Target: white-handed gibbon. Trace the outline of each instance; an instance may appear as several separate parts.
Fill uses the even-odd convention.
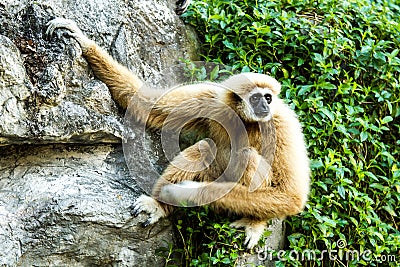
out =
[[[125,110],[129,104],[136,119],[152,128],[168,127],[180,129],[184,123],[187,129],[193,129],[206,135],[208,139],[202,140],[183,150],[174,158],[163,172],[153,188],[152,196],[141,195],[133,205],[133,215],[145,212],[150,216],[142,225],[146,226],[152,224],[171,213],[175,205],[185,204],[190,206],[208,204],[217,212],[225,211],[238,215],[244,218],[231,224],[232,227],[245,227],[247,248],[252,248],[257,244],[269,220],[297,214],[303,210],[309,193],[310,175],[309,161],[301,127],[296,115],[278,96],[280,92],[280,84],[270,76],[254,73],[245,73],[232,76],[219,84],[209,83],[201,83],[183,86],[169,92],[156,102],[152,103],[138,91],[144,83],[125,67],[119,64],[93,41],[87,38],[72,20],[57,18],[48,23],[47,35],[51,35],[57,28],[64,28],[81,46],[83,55],[88,61],[96,76],[108,86],[114,100]],[[154,106],[149,114],[142,114],[145,106]]]

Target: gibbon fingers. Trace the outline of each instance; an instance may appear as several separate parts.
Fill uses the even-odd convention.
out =
[[[64,28],[79,44],[95,75],[108,86],[114,100],[125,110],[130,103],[134,117],[149,127],[158,129],[162,127],[179,128],[186,123],[185,127],[208,135],[209,140],[202,140],[183,150],[172,161],[162,174],[153,189],[152,197],[142,195],[135,201],[133,212],[135,216],[144,211],[149,214],[149,219],[142,224],[146,226],[152,224],[171,213],[174,204],[209,205],[216,211],[227,211],[244,217],[230,225],[234,227],[245,227],[247,248],[253,248],[258,242],[269,219],[281,218],[301,212],[305,205],[309,191],[310,175],[309,162],[300,124],[294,112],[279,98],[280,84],[270,76],[254,73],[245,73],[232,76],[220,84],[204,83],[183,86],[169,92],[155,103],[150,99],[138,92],[143,83],[138,77],[117,62],[94,42],[86,37],[71,19],[56,18],[48,23],[47,35],[51,35],[57,28]],[[240,125],[244,125],[245,136],[236,133]],[[154,105],[149,115],[142,111],[149,105]],[[240,144],[234,149],[232,148],[231,139]],[[230,121],[223,126],[217,122]],[[223,177],[222,181],[214,181],[219,177]]]

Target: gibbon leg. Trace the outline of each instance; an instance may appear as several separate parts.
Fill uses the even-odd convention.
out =
[[[258,202],[259,196],[250,197],[270,187],[272,176],[272,169],[270,164],[253,148],[245,148],[235,155],[235,162],[233,172],[239,172],[244,171],[237,183],[231,182],[193,182],[189,185],[177,186],[166,185],[160,190],[161,198],[166,201],[178,203],[185,202],[201,205],[205,203],[209,204],[215,211],[222,210],[230,211],[245,217],[233,223],[229,226],[236,228],[244,228],[246,236],[245,243],[248,249],[252,249],[258,242],[267,226],[267,221],[275,216],[266,217],[261,214],[261,210],[269,207],[258,206],[254,211],[255,202]],[[245,194],[251,196],[245,198]],[[254,214],[260,215],[260,217],[254,216]],[[238,191],[239,186],[242,190]]]
[[[157,181],[153,188],[152,197],[144,195],[140,196],[133,205],[133,215],[136,216],[141,212],[145,212],[149,214],[149,219],[143,223],[143,226],[147,226],[153,224],[163,217],[165,217],[173,211],[174,206],[169,204],[184,205],[184,203],[178,203],[167,201],[160,197],[160,193],[163,187],[169,185],[173,185],[179,183],[179,188],[185,190],[186,187],[189,191],[194,186],[196,187],[203,182],[212,180],[212,175],[210,166],[215,158],[215,147],[204,140],[202,140],[189,147],[176,156]]]
[[[271,180],[273,176],[272,172],[272,168],[269,162],[264,158],[253,148],[246,148],[241,151],[239,161],[237,168],[245,169],[245,172],[242,177],[240,184],[244,185],[251,192],[265,188],[271,185]],[[245,217],[241,219],[231,223],[229,227],[236,228],[244,228],[245,234],[245,239],[244,243],[248,249],[252,249],[257,245],[267,226],[269,220],[263,220]]]

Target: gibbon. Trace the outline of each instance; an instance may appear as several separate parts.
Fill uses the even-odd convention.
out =
[[[189,130],[193,129],[206,135],[208,139],[201,140],[180,152],[168,165],[154,186],[152,196],[141,195],[133,205],[133,216],[145,211],[149,216],[142,226],[147,226],[170,214],[176,204],[190,206],[207,204],[217,212],[223,211],[244,217],[230,225],[234,228],[245,227],[247,248],[251,249],[257,244],[271,218],[281,218],[297,214],[303,210],[309,193],[310,175],[309,161],[301,127],[296,115],[278,96],[281,88],[279,83],[271,76],[255,73],[245,73],[234,75],[219,84],[215,83],[201,83],[183,86],[169,92],[156,102],[152,103],[138,91],[144,83],[125,67],[119,64],[93,41],[87,38],[72,20],[57,18],[48,23],[46,34],[51,36],[56,29],[63,28],[78,42],[95,75],[108,86],[114,100],[125,110],[129,104],[136,119],[154,129],[165,127],[180,129],[186,122]],[[154,105],[149,115],[143,114],[144,106]]]

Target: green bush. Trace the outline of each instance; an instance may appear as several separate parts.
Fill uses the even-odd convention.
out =
[[[277,262],[277,266],[398,266],[399,260],[400,234],[398,229],[400,192],[400,103],[400,22],[400,0],[369,1],[365,0],[331,1],[292,0],[282,1],[247,0],[243,1],[210,0],[195,2],[184,16],[186,23],[194,25],[203,41],[204,59],[229,65],[241,71],[252,71],[270,74],[282,82],[283,90],[281,95],[297,113],[302,123],[311,160],[312,176],[312,188],[306,209],[302,214],[287,219],[288,245],[284,260]],[[240,248],[236,246],[216,246],[227,259],[214,262],[216,252],[209,238],[203,244],[191,244],[191,252],[186,254],[186,264],[191,266],[232,265]],[[212,223],[202,211],[187,210],[204,223],[197,226],[177,224],[183,240],[193,240],[193,235],[185,227],[190,228],[193,233],[203,231],[206,223],[210,229],[215,225],[228,225],[216,217]],[[318,259],[303,260],[290,257],[290,251],[301,253],[306,250],[316,251]],[[324,250],[338,250],[338,241],[345,243],[341,257],[320,259]],[[346,251],[371,252],[365,258],[344,258]],[[217,232],[222,230],[216,228],[212,235],[216,236],[215,242],[224,243],[225,237],[218,238]]]

